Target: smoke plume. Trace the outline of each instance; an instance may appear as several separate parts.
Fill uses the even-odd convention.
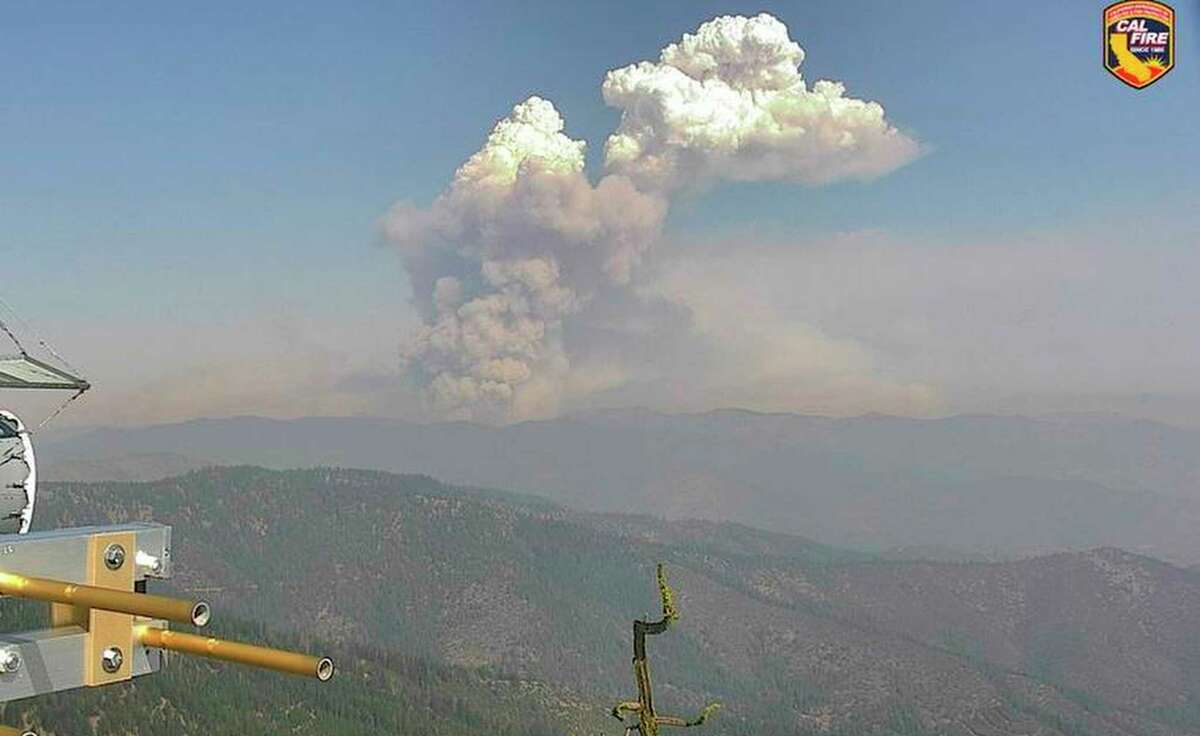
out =
[[[644,62],[609,72],[602,89],[606,102],[623,110],[620,126],[607,142],[605,174],[594,184],[585,174],[585,143],[564,135],[564,120],[549,101],[531,96],[495,126],[481,149],[459,167],[449,188],[428,208],[397,203],[385,219],[386,234],[402,250],[422,325],[402,349],[407,373],[421,385],[439,414],[462,417],[505,418],[552,411],[571,379],[572,359],[563,328],[599,302],[624,302],[636,308],[639,298],[629,284],[659,237],[670,193],[686,185],[719,179],[748,180],[780,179],[815,184],[843,178],[879,176],[913,159],[918,145],[889,125],[879,104],[845,97],[840,83],[820,81],[809,91],[797,68],[805,55],[778,20],[764,14],[754,18],[720,17],[663,50],[658,63]]]
[[[450,188],[426,211],[399,204],[388,216],[387,232],[403,248],[423,326],[403,350],[406,363],[440,408],[450,414],[473,415],[480,409],[512,406],[521,387],[562,378],[570,364],[561,342],[562,321],[583,308],[603,285],[627,283],[642,255],[656,237],[667,206],[660,197],[637,190],[626,176],[607,176],[593,186],[583,174],[585,144],[563,135],[564,122],[551,103],[534,96],[519,105],[495,127],[481,150],[460,167]]]

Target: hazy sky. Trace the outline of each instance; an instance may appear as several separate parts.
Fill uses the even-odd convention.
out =
[[[599,293],[542,317],[553,333],[553,389],[486,418],[536,416],[585,407],[636,404],[688,410],[728,405],[841,414],[1118,409],[1192,422],[1200,418],[1200,301],[1194,284],[1200,275],[1199,3],[1176,2],[1182,40],[1176,69],[1145,91],[1126,88],[1100,68],[1100,1],[1072,0],[1018,13],[1005,3],[907,2],[659,3],[390,3],[10,4],[1,9],[0,194],[3,295],[95,380],[97,388],[71,421],[126,423],[245,413],[438,415],[400,357],[433,308],[432,284],[405,272],[414,262],[382,234],[395,203],[426,214],[497,123],[533,94],[553,103],[570,139],[587,141],[585,179],[596,184],[605,173],[605,141],[622,123],[622,110],[607,106],[600,90],[607,71],[649,60],[715,15],[769,12],[805,51],[801,75],[844,83],[846,97],[879,102],[891,127],[917,147],[866,177],[702,173],[698,184],[652,192],[670,207],[616,298]]]

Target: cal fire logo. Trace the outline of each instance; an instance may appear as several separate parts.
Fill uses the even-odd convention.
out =
[[[1151,0],[1127,0],[1109,5],[1104,12],[1104,57],[1106,69],[1120,80],[1135,88],[1143,88],[1158,80],[1174,67],[1175,31],[1175,13],[1169,5]]]

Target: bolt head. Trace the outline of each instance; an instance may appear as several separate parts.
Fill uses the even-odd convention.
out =
[[[163,561],[162,559],[142,550],[138,550],[134,557],[134,562],[138,567],[147,569],[154,575],[160,575],[164,569]]]
[[[22,662],[20,653],[14,649],[0,651],[0,672],[7,673],[12,673],[16,672],[20,669]]]
[[[106,673],[113,674],[119,671],[123,663],[123,653],[118,647],[108,647],[102,653],[102,668]]]
[[[104,550],[104,561],[106,566],[111,570],[118,570],[123,566],[126,557],[126,553],[123,547],[118,544],[111,544]]]

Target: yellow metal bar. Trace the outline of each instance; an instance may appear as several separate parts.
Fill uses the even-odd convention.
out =
[[[214,638],[195,635],[147,626],[137,626],[134,631],[141,645],[258,667],[327,681],[334,675],[334,664],[331,659]]]
[[[0,594],[146,617],[174,621],[203,627],[210,618],[210,607],[206,602],[185,600],[78,584],[0,572]]]
[[[37,736],[33,732],[0,725],[0,736]]]

